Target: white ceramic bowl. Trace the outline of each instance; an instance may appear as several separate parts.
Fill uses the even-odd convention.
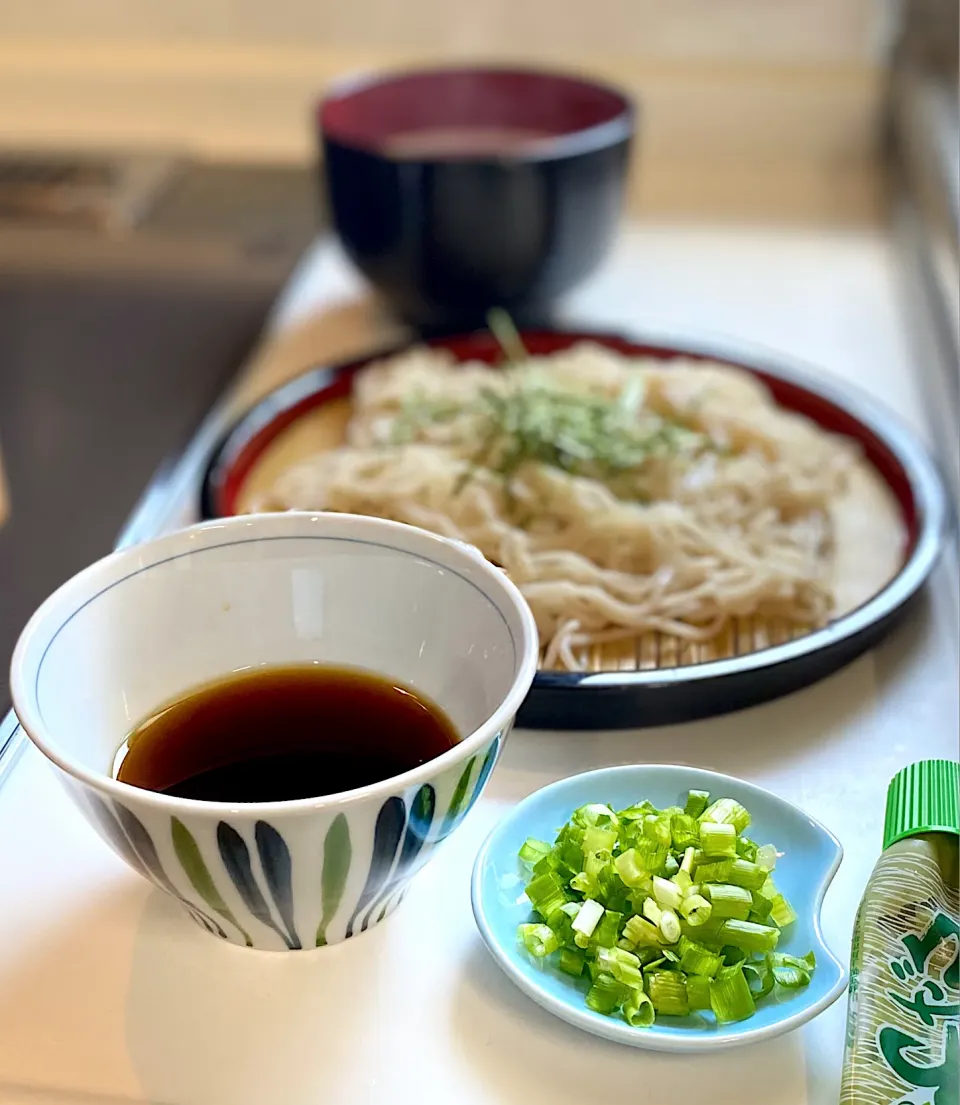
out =
[[[193,920],[233,943],[265,949],[310,948],[349,937],[382,919],[400,902],[409,879],[466,814],[484,786],[537,668],[537,633],[529,608],[509,580],[471,548],[401,524],[347,515],[294,513],[240,517],[193,527],[108,556],[65,583],[36,611],[17,644],[10,673],[14,706],[25,732],[53,764],[87,819],[133,868],[182,902]],[[373,670],[423,692],[444,708],[464,738],[445,754],[393,779],[337,795],[286,802],[231,804],[177,798],[132,787],[110,777],[114,755],[127,734],[156,708],[203,682],[243,668],[306,661],[351,665]]]

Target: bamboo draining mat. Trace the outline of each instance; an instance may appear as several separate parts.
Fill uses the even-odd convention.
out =
[[[797,639],[810,633],[813,627],[796,624],[783,619],[738,618],[733,620],[718,636],[704,642],[692,642],[657,632],[647,633],[635,639],[574,650],[585,672],[632,671],[652,671],[683,667],[742,656]],[[566,670],[558,667],[553,670]]]

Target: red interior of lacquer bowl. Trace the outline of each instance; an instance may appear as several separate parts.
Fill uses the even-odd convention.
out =
[[[611,122],[629,112],[629,102],[613,89],[565,75],[532,71],[460,68],[394,75],[348,86],[341,92],[334,91],[319,107],[319,123],[326,136],[343,144],[372,148],[401,133],[440,127],[505,127],[533,131],[552,137],[576,133]]]
[[[852,438],[860,444],[866,457],[889,486],[899,504],[907,534],[906,558],[912,552],[918,536],[918,517],[909,479],[896,455],[875,433],[852,414],[825,398],[797,384],[757,369],[735,365],[762,379],[780,406],[806,416],[825,429]],[[282,410],[245,441],[237,442],[238,450],[226,468],[214,473],[213,504],[216,515],[227,516],[233,513],[245,480],[266,447],[302,415],[331,400],[349,395],[354,374],[373,358],[345,365],[337,371],[328,384],[306,395]],[[673,358],[723,360],[713,355],[639,344],[613,336],[569,332],[525,331],[522,335],[524,345],[531,354],[544,355],[556,352],[581,341],[592,341],[629,356],[647,356],[668,361]],[[437,340],[428,344],[450,350],[458,360],[477,360],[492,364],[498,363],[503,355],[493,336],[486,333]]]

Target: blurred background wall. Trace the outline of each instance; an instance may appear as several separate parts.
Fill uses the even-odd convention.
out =
[[[298,161],[314,154],[308,105],[332,77],[373,66],[474,58],[583,67],[627,85],[643,102],[644,119],[633,199],[649,214],[857,219],[875,218],[881,199],[876,165],[883,70],[896,9],[894,0],[548,0],[350,0],[344,3],[286,0],[3,0],[0,4],[0,139],[7,145],[174,146],[209,155]]]

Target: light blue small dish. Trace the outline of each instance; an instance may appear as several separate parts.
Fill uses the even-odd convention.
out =
[[[846,987],[845,969],[825,944],[819,927],[822,899],[841,861],[843,848],[831,833],[797,807],[759,787],[723,774],[682,766],[628,765],[582,773],[542,788],[521,802],[490,834],[477,856],[472,879],[472,906],[481,935],[500,966],[521,990],[548,1011],[577,1027],[607,1039],[637,1047],[667,1051],[706,1051],[767,1040],[806,1023],[836,1001]],[[713,798],[731,797],[742,803],[754,817],[747,834],[759,843],[773,843],[782,854],[776,869],[776,882],[793,906],[799,920],[785,930],[777,950],[799,955],[814,950],[818,964],[808,987],[776,993],[758,1003],[756,1014],[747,1021],[717,1026],[710,1014],[664,1019],[649,1027],[632,1027],[620,1018],[592,1012],[583,1002],[588,983],[568,977],[550,965],[539,966],[516,941],[517,926],[532,918],[516,853],[528,836],[551,841],[576,807],[593,802],[607,803],[617,810],[645,798],[659,807],[682,803],[689,789],[708,790]]]

